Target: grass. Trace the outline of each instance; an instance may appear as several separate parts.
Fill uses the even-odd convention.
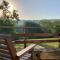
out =
[[[59,42],[49,42],[51,43],[47,42],[49,43],[40,43],[41,46],[43,46],[47,48],[58,48],[59,44]],[[59,40],[60,38],[44,38],[42,39],[36,39],[39,40]],[[31,40],[37,40],[35,39],[28,39]]]
[[[58,48],[59,44],[58,42],[53,42],[49,43],[41,43],[40,45],[45,47],[48,48]]]
[[[15,45],[16,51],[19,51],[23,49],[24,48],[24,44],[17,44]]]
[[[56,40],[60,39],[60,38],[45,38],[41,39],[36,39],[39,40]],[[37,40],[35,39],[28,39],[31,40]]]

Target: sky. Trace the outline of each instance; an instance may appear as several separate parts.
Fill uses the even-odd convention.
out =
[[[8,3],[11,3],[14,7],[17,11],[18,10],[20,17],[20,19],[33,20],[47,19],[59,19],[60,17],[60,0],[6,0],[10,2]]]

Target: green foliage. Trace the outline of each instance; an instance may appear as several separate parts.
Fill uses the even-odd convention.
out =
[[[43,33],[45,31],[42,31],[42,27],[38,24],[34,22],[30,21],[26,21],[24,24],[24,25],[26,28],[25,29],[25,33],[31,33],[29,34],[38,33]],[[41,38],[37,36],[33,37],[28,37],[31,38]]]
[[[47,32],[52,33],[59,33],[60,31],[60,21],[58,20],[42,20],[41,19],[40,24],[43,28],[44,30],[45,28]]]
[[[55,33],[59,33],[60,31],[60,21],[54,21],[53,25],[54,27],[53,26]]]
[[[11,33],[15,32],[15,27],[16,23],[15,25],[16,21],[18,21],[19,18],[18,15],[14,9],[12,13],[8,10],[9,6],[9,3],[7,1],[3,0],[1,4],[0,5],[0,9],[1,9],[3,13],[2,12],[2,17],[0,17],[0,26],[10,26],[10,28],[5,28],[7,27],[1,28],[0,29],[0,33]]]
[[[24,23],[25,27],[28,27],[25,29],[25,33],[43,33],[42,28],[39,24],[29,21],[27,21]]]
[[[0,33],[12,33],[15,32],[15,25],[17,25],[15,24],[16,22],[12,20],[4,19],[3,18],[0,18],[0,26],[5,26],[5,28],[0,28]],[[8,28],[6,28],[8,26],[9,26]],[[11,27],[9,28],[9,27]]]

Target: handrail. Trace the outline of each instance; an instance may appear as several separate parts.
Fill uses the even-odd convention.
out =
[[[28,43],[45,43],[50,42],[48,43],[55,42],[59,42],[59,40],[39,40],[35,39],[37,40],[26,40],[25,42]],[[24,44],[24,40],[16,40],[15,43],[19,44],[23,44],[23,42]]]
[[[36,39],[32,40],[33,39],[28,39],[29,37],[40,36],[54,36],[52,34],[48,33],[36,33],[32,34],[13,34],[16,36],[23,37],[27,37],[27,38],[23,40],[19,39],[21,40],[16,40],[15,43],[20,44],[18,43],[24,44],[25,47],[27,43],[45,43],[50,42],[48,43],[55,42],[59,42],[60,40],[60,38],[56,39],[52,40],[54,39],[51,40],[47,39],[49,40],[45,39],[38,39],[40,40]],[[59,37],[59,36],[58,35],[58,37]]]
[[[16,36],[26,37],[37,36],[52,36],[52,34],[48,33],[31,33],[33,34],[29,33],[23,33],[21,34],[13,34]]]
[[[29,51],[37,45],[35,44],[31,44],[31,45],[27,47],[19,52],[17,52],[17,56],[20,57]]]

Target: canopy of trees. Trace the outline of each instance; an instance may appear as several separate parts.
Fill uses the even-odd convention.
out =
[[[45,29],[46,29],[47,32],[52,33],[59,33],[60,31],[60,20],[56,19],[57,20],[42,20],[40,21],[40,25]]]
[[[27,20],[24,24],[24,27],[27,27],[25,29],[25,33],[43,33],[42,28],[40,25],[34,22],[28,21]]]
[[[25,28],[25,33],[52,33],[52,34],[59,33],[60,32],[60,20],[57,19],[55,20],[55,19],[53,20],[54,19],[46,20],[46,19],[45,20],[33,20],[33,21],[28,20],[28,21],[22,21],[25,22],[22,25],[23,27],[27,27]],[[20,23],[19,23],[20,24]],[[20,27],[21,27],[21,26]],[[21,28],[20,29],[21,29]]]

